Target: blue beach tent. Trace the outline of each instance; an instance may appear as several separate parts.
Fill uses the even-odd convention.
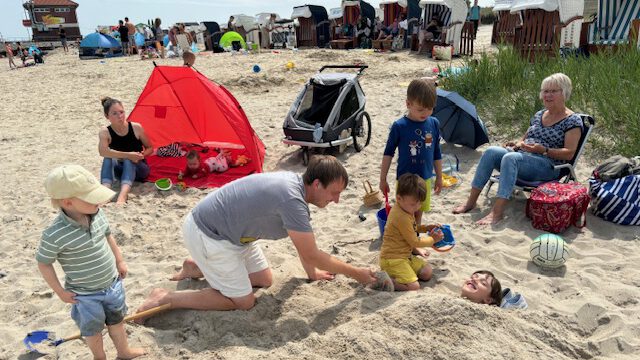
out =
[[[79,55],[81,59],[92,59],[110,57],[123,56],[121,43],[112,37],[98,32],[96,32],[88,35],[81,41]]]

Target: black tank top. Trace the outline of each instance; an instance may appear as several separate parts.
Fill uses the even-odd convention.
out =
[[[136,137],[131,123],[129,121],[128,126],[128,131],[126,135],[122,136],[118,135],[112,128],[111,125],[107,127],[111,137],[111,142],[109,148],[113,150],[125,152],[141,152],[143,149],[143,145],[141,141]]]

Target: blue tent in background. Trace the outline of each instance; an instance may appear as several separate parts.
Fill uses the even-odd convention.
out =
[[[437,88],[437,101],[432,115],[439,120],[441,135],[446,142],[466,146],[475,149],[479,146],[489,142],[487,131],[485,126],[477,114],[475,106],[456,92],[450,92]]]
[[[139,47],[141,47],[145,45],[145,37],[142,33],[138,32],[136,32],[135,35],[135,45]]]
[[[86,36],[81,42],[79,54],[81,59],[92,59],[109,57],[122,56],[122,52],[121,43],[112,37],[98,32],[96,32]]]

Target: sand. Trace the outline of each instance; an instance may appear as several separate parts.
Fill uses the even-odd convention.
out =
[[[258,291],[259,301],[253,310],[225,312],[173,311],[151,319],[144,326],[128,325],[130,343],[148,348],[151,359],[215,359],[260,358],[281,359],[372,358],[489,359],[635,359],[640,353],[640,235],[637,227],[617,226],[588,214],[586,229],[571,228],[562,235],[568,242],[571,256],[564,268],[544,272],[530,262],[528,253],[530,241],[540,234],[524,215],[525,201],[522,195],[509,203],[506,219],[496,226],[478,227],[472,223],[488,211],[493,199],[482,197],[478,209],[459,217],[451,214],[452,208],[465,200],[475,168],[484,147],[475,151],[445,144],[443,150],[461,157],[461,185],[434,197],[426,221],[451,224],[459,244],[451,253],[432,253],[430,258],[435,277],[413,293],[374,292],[341,275],[333,281],[308,283],[290,240],[261,242],[274,272],[274,286]],[[45,65],[9,72],[3,59],[0,81],[4,88],[0,97],[0,178],[4,184],[1,199],[0,270],[7,275],[0,280],[0,359],[27,359],[21,341],[29,331],[39,329],[53,330],[60,338],[78,332],[69,315],[70,305],[62,303],[39,275],[34,257],[42,230],[56,217],[43,188],[44,177],[53,167],[67,163],[81,164],[98,176],[101,162],[97,149],[98,129],[107,123],[102,114],[99,99],[106,95],[121,99],[130,112],[152,71],[152,62],[132,58],[80,61],[74,51],[69,56],[57,52],[47,57]],[[406,82],[429,73],[435,63],[404,52],[375,54],[358,51],[303,50],[242,56],[198,54],[195,67],[210,78],[228,87],[244,108],[253,127],[267,147],[264,170],[304,172],[299,149],[281,144],[283,119],[303,83],[322,65],[363,62],[370,66],[361,79],[373,123],[372,143],[359,154],[350,147],[340,157],[352,178],[339,203],[322,210],[312,207],[312,221],[320,248],[350,263],[376,269],[380,242],[375,210],[362,207],[362,180],[369,180],[377,187],[380,162],[389,124],[403,114]],[[181,218],[212,189],[161,194],[149,183],[135,186],[127,207],[108,206],[104,209],[130,268],[125,284],[130,311],[138,307],[153,287],[189,289],[207,286],[203,281],[170,282],[167,278],[177,270],[187,253],[181,238]],[[493,270],[505,286],[524,294],[530,309],[519,311],[474,304],[458,297],[462,281],[477,269]],[[79,340],[59,345],[57,355],[62,359],[91,359],[88,348]],[[596,160],[586,155],[579,167],[579,179],[585,182]],[[482,27],[476,51],[489,50],[490,27]],[[112,342],[104,341],[109,358],[116,357]],[[179,65],[178,59],[167,59],[158,64]],[[287,72],[285,63],[293,60],[296,69]],[[260,64],[262,73],[251,73],[253,64]],[[493,144],[504,140],[492,130]],[[359,211],[366,216],[365,222],[358,218]]]

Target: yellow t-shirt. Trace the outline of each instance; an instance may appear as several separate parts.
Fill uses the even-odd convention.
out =
[[[390,211],[384,231],[383,240],[380,257],[382,259],[406,259],[410,257],[413,248],[420,247],[429,247],[433,245],[434,241],[433,237],[418,237],[416,232],[418,228],[416,225],[414,215],[407,213],[401,209],[399,205],[395,205]],[[420,230],[424,230],[424,226],[420,225]]]

